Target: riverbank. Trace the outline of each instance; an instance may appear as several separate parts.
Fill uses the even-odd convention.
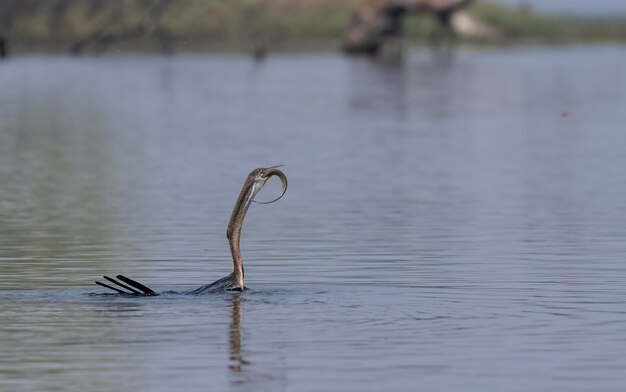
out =
[[[626,42],[626,17],[610,19],[606,18],[579,18],[538,14],[527,8],[510,8],[486,2],[481,2],[469,8],[469,12],[476,18],[486,24],[498,29],[506,40],[515,41],[529,41],[550,43],[573,42]]]
[[[10,27],[10,42],[17,47],[23,46],[57,48],[62,51],[106,50],[112,45],[132,46],[132,41],[157,41],[162,49],[181,48],[190,43],[247,50],[276,49],[288,46],[314,46],[320,43],[339,45],[346,33],[352,11],[360,0],[337,1],[333,0],[258,0],[254,1],[236,0],[227,2],[215,0],[184,0],[164,3],[163,7],[157,10],[145,8],[139,2],[127,0],[91,7],[80,1],[67,2],[66,7],[53,10],[49,7],[15,10]],[[529,42],[546,43],[585,42],[626,42],[626,20],[598,19],[590,20],[537,14],[528,8],[509,8],[486,2],[479,2],[466,9],[474,18],[500,31],[499,43]],[[444,32],[440,24],[428,16],[413,16],[406,19],[405,36],[409,43],[426,42]]]

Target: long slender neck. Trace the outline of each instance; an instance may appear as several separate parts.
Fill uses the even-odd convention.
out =
[[[237,283],[242,289],[244,286],[244,271],[243,262],[240,249],[240,240],[242,227],[245,216],[254,196],[255,190],[255,183],[254,179],[249,177],[244,184],[233,210],[231,216],[227,230],[227,237],[229,241],[230,248],[233,261],[234,273]]]

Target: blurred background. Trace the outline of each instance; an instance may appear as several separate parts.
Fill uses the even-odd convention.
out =
[[[626,171],[626,3],[614,0],[402,0],[0,0],[0,391],[212,390],[263,391],[622,391],[626,381],[626,316]],[[103,275],[125,274],[160,292],[196,288],[233,271],[225,232],[233,205],[250,170],[279,163],[290,181],[286,196],[274,204],[250,207],[241,241],[248,290],[240,295],[189,296],[170,293],[148,299],[110,295],[92,283]],[[269,201],[281,188],[273,179],[257,197]]]
[[[408,42],[427,42],[452,31],[461,39],[504,42],[548,42],[623,41],[626,37],[624,4],[615,0],[602,0],[591,2],[580,0],[536,1],[528,0],[502,0],[484,1],[462,0],[291,0],[176,1],[168,0],[50,0],[4,0],[0,6],[0,38],[4,57],[11,51],[34,50],[81,54],[86,52],[101,53],[108,50],[134,49],[157,50],[167,53],[177,50],[229,49],[250,51],[258,56],[269,50],[318,46],[335,46],[344,41],[352,50],[367,45],[375,37],[358,37],[354,35],[382,35],[387,38],[403,35]]]

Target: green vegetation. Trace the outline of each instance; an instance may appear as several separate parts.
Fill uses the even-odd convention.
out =
[[[78,42],[95,38],[109,42],[126,41],[147,37],[166,39],[174,44],[199,42],[234,47],[278,47],[284,44],[323,42],[340,42],[347,31],[352,9],[364,0],[106,0],[2,0],[0,7],[0,33],[14,42],[76,46]],[[531,10],[508,8],[482,1],[467,9],[473,17],[501,31],[501,40],[551,42],[602,40],[609,41],[626,41],[626,20],[581,20],[535,14]],[[442,32],[442,27],[434,19],[424,16],[411,16],[406,19],[406,35],[411,42],[424,41]]]
[[[557,42],[576,41],[590,41],[594,40],[613,41],[626,41],[626,20],[587,20],[537,14],[528,9],[513,9],[486,2],[476,4],[469,9],[470,13],[479,20],[498,29],[505,39],[521,41]]]
[[[352,10],[359,0],[158,0],[71,0],[31,1],[26,7],[18,4],[19,0],[1,0],[15,3],[12,7],[9,3],[0,4],[0,22],[4,12],[6,21],[11,21],[10,32],[11,37],[25,43],[72,42],[97,33],[116,34],[142,26],[145,36],[160,31],[177,41],[200,41],[212,43],[242,44],[256,40],[263,40],[270,44],[294,41],[317,41],[340,40],[346,30]],[[160,5],[158,12],[152,12],[155,4]],[[0,24],[0,36],[4,27]],[[62,4],[55,8],[52,3]]]

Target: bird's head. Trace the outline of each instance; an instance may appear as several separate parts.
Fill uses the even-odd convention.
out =
[[[262,204],[269,204],[275,202],[283,197],[287,189],[288,184],[287,179],[284,173],[277,168],[284,165],[278,165],[266,168],[258,168],[254,170],[249,174],[248,179],[249,180],[253,181],[252,200],[270,178],[274,176],[279,177],[282,183],[282,189],[280,194],[275,199],[265,202],[256,202]]]

